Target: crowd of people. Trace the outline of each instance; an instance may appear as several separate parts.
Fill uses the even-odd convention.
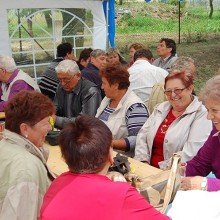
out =
[[[106,176],[109,168],[113,161],[113,149],[121,153],[160,169],[165,170],[170,167],[173,153],[181,154],[181,162],[186,164],[186,176],[181,179],[181,189],[188,190],[220,191],[220,172],[218,159],[220,152],[220,74],[208,80],[200,94],[195,94],[194,86],[195,76],[195,64],[192,58],[177,55],[175,40],[163,37],[159,42],[157,48],[158,59],[154,59],[152,52],[144,44],[134,43],[128,46],[130,61],[126,62],[117,48],[111,48],[106,52],[100,49],[85,48],[81,52],[79,59],[74,55],[72,45],[68,43],[63,43],[57,46],[57,56],[47,68],[38,84],[27,73],[17,69],[14,59],[8,56],[0,56],[0,111],[5,111],[5,130],[0,145],[0,162],[2,166],[0,173],[0,219],[7,220],[21,219],[25,220],[40,219],[44,220],[67,219],[168,219],[170,218],[156,210],[132,187],[125,183],[114,182]],[[62,155],[68,166],[69,171],[56,178],[47,165],[48,151],[44,146],[45,137],[51,129],[51,119],[54,123],[55,128],[61,130],[59,141]],[[216,178],[207,177],[212,172]]]

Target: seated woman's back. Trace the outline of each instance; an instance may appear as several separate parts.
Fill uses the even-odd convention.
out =
[[[101,120],[87,116],[80,116],[73,122],[69,124],[61,131],[60,138],[60,145],[62,154],[70,170],[70,171],[62,174],[52,183],[44,198],[40,219],[45,220],[77,219],[84,220],[95,220],[99,219],[108,220],[117,219],[126,220],[146,219],[157,220],[164,220],[169,218],[162,214],[153,207],[138,193],[136,189],[126,183],[118,182],[114,182],[106,177],[109,167],[113,162],[113,153],[111,145],[112,141],[112,135],[110,130]]]

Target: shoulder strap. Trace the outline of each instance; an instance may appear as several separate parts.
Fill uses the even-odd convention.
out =
[[[182,157],[178,154],[174,154],[173,157],[172,167],[171,168],[169,178],[167,183],[166,194],[165,192],[164,202],[162,207],[160,211],[164,214],[170,202],[171,198],[174,188],[177,174],[178,170],[178,166],[180,162],[181,158]]]

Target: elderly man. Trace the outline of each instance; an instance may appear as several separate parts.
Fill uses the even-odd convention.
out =
[[[80,73],[79,67],[75,61],[67,60],[63,60],[65,61],[61,61],[55,69],[56,70],[58,79],[60,83],[57,89],[54,101],[57,108],[57,115],[55,121],[55,127],[62,129],[65,123],[76,119],[74,118],[80,114],[83,114],[93,116],[95,116],[97,110],[101,102],[101,98],[100,91],[95,84],[83,78],[81,78]]]
[[[168,72],[165,70],[161,68],[155,66],[151,64],[153,59],[153,56],[150,50],[146,49],[140,49],[135,52],[134,57],[134,63],[128,70],[128,71],[130,75],[129,79],[130,81],[130,86],[129,88],[133,90],[138,97],[147,105],[149,97],[150,94],[153,86],[157,83],[161,81],[167,76]]]
[[[106,61],[107,57],[106,52],[100,49],[96,49],[92,51],[90,55],[91,60],[89,64],[82,70],[81,75],[84,78],[89,80],[97,85],[100,90],[102,94],[102,99],[105,95],[104,92],[101,88],[102,81],[98,71],[106,65]]]
[[[39,86],[43,94],[48,96],[51,100],[53,100],[56,92],[57,87],[59,83],[55,69],[56,66],[62,61],[66,59],[72,60],[76,61],[78,59],[74,56],[73,52],[73,48],[71,44],[66,42],[66,43],[59,44],[57,47],[57,58],[52,61],[44,73],[39,83]]]
[[[19,91],[24,90],[35,90],[40,91],[40,90],[36,82],[26,73],[21,70],[17,69],[15,62],[13,58],[8,56],[0,56],[0,107],[0,111],[4,111],[6,106],[11,98],[19,92]]]
[[[167,38],[162,38],[159,43],[157,47],[157,55],[161,58],[156,59],[153,63],[154,66],[160,67],[168,71],[169,71],[172,64],[177,58],[176,53],[176,44],[174,40]]]

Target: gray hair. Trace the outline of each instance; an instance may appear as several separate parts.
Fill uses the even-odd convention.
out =
[[[6,70],[6,72],[10,72],[10,73],[15,71],[17,69],[16,64],[13,58],[9,56],[4,55],[0,55],[0,68],[2,68]]]
[[[80,72],[79,68],[76,62],[75,61],[66,59],[66,60],[61,61],[57,66],[55,69],[58,75],[60,72],[67,73],[68,73],[73,76]]]
[[[208,99],[211,100],[213,100],[220,103],[220,75],[217,75],[213,77],[207,81],[204,87],[201,91],[199,96],[200,100],[205,101]]]
[[[193,79],[194,77],[194,72],[192,72],[192,65],[194,65],[194,60],[192,58],[184,56],[181,56],[176,59],[178,60],[175,60],[171,66],[170,72],[180,72],[184,71],[187,74],[193,75]]]
[[[90,54],[90,57],[94,57],[95,58],[101,56],[106,56],[106,52],[104,50],[98,49],[93,50]]]

